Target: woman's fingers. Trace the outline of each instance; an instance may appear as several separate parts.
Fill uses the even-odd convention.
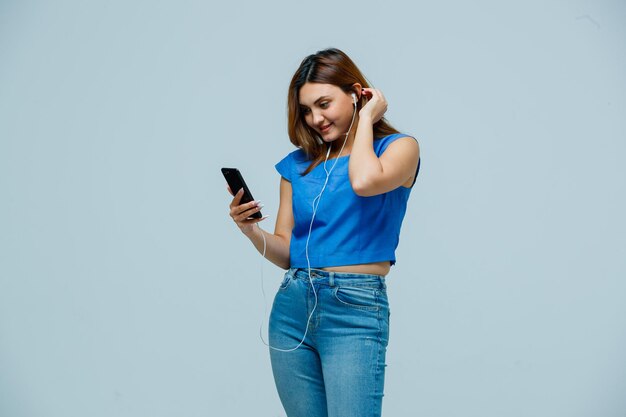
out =
[[[373,123],[378,122],[383,116],[387,110],[388,105],[384,96],[380,90],[371,88],[364,88],[363,92],[369,99],[367,103],[362,107],[360,115],[367,115],[371,118]]]
[[[385,99],[384,95],[381,90],[376,90],[377,93],[379,97],[382,101],[386,103],[386,97]]]
[[[234,193],[234,197],[230,204],[230,207],[231,209],[239,205],[241,199],[243,195],[243,188],[241,188],[235,195]],[[232,190],[231,193],[232,195]]]
[[[240,203],[244,193],[243,187],[234,194],[229,186],[227,186],[228,192],[234,196],[229,206],[230,210],[229,214],[238,227],[245,233],[249,232],[253,225],[268,218],[268,215],[260,218],[251,218],[252,215],[260,211],[264,207],[260,201],[253,201],[242,204]]]
[[[230,215],[236,222],[240,222],[248,218],[253,214],[261,210],[263,206],[260,201],[252,201],[252,202],[241,204],[242,205],[231,206]]]
[[[255,224],[264,220],[268,218],[270,216],[264,216],[260,218],[252,218],[246,219],[240,222],[241,223],[245,225]]]
[[[364,88],[363,90],[363,94],[368,98],[372,98],[376,97],[376,98],[386,102],[386,100],[381,90],[372,88]]]
[[[372,98],[375,98],[379,100],[380,102],[385,104],[386,106],[386,100],[381,90],[376,89],[372,89],[371,91],[372,95]]]
[[[263,205],[259,205],[241,212],[235,216],[235,221],[238,222],[244,222],[244,221],[249,219],[254,213],[258,212],[262,209]]]

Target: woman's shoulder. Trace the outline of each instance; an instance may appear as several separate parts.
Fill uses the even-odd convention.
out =
[[[283,157],[279,163],[285,163],[298,164],[308,162],[310,163],[310,160],[306,154],[303,149],[299,148],[292,151],[287,154],[287,155]]]
[[[301,148],[297,148],[288,154],[287,157],[291,157],[293,159],[297,161],[309,161],[309,159],[306,154],[304,150]]]
[[[282,176],[291,181],[295,173],[299,173],[303,171],[308,164],[310,164],[310,160],[306,154],[303,149],[299,148],[289,153],[278,162],[275,166],[278,171]]]
[[[383,155],[382,154],[390,144],[399,139],[404,138],[411,138],[417,141],[413,136],[404,133],[398,132],[399,133],[394,133],[384,136],[377,138],[374,142],[374,148],[377,156]]]

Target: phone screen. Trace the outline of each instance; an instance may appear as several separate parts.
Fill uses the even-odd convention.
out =
[[[253,201],[254,199],[241,174],[239,170],[235,168],[222,168],[221,170],[232,192],[236,194],[243,187],[244,192],[240,202],[242,204]],[[260,211],[251,215],[251,218],[261,218],[262,216]]]

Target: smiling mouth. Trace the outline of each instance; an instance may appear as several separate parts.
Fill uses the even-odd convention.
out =
[[[322,126],[320,129],[321,132],[325,132],[329,130],[332,124],[332,123],[325,126]]]

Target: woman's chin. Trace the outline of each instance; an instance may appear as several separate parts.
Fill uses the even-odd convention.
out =
[[[340,137],[334,134],[329,134],[325,135],[321,135],[322,140],[327,143],[333,142],[340,138]]]

